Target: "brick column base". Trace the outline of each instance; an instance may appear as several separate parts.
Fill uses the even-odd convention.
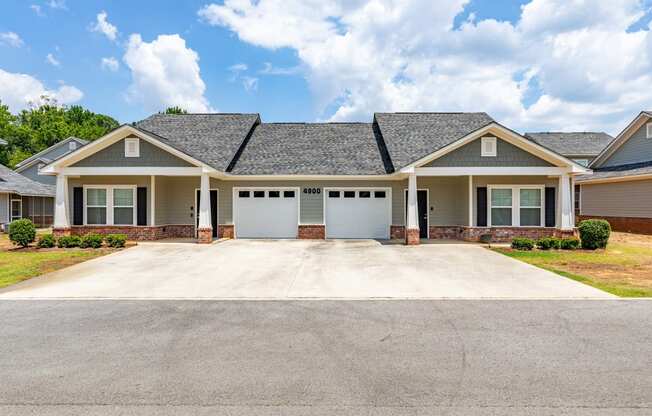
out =
[[[200,244],[210,244],[212,241],[212,227],[208,227],[210,228],[198,228],[197,231],[197,242]]]
[[[54,237],[57,238],[64,236],[70,236],[71,234],[71,228],[53,228],[52,232]]]
[[[406,237],[406,245],[419,245],[420,243],[420,230],[418,229],[406,229],[405,233]]]

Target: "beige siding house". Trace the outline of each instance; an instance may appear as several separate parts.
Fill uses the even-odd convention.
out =
[[[215,114],[155,115],[132,125],[126,125],[42,168],[40,174],[54,176],[56,185],[55,233],[122,232],[135,239],[194,238],[204,243],[216,238],[404,238],[408,244],[418,244],[421,239],[451,238],[477,240],[481,237],[504,241],[520,235],[534,236],[573,234],[574,226],[572,185],[576,175],[587,174],[591,170],[503,126],[483,113],[376,113],[371,123],[263,123],[258,114]]]
[[[602,218],[609,221],[613,229],[621,231],[652,234],[652,111],[640,113],[595,159],[590,166],[594,171],[593,175],[579,177],[577,182],[581,187],[580,218]]]

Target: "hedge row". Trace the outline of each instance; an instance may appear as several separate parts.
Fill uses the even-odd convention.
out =
[[[51,234],[41,235],[37,243],[37,247],[42,248],[51,248],[55,246],[62,248],[78,247],[85,248],[101,248],[104,242],[109,247],[120,248],[125,246],[127,238],[126,234],[111,234],[104,236],[98,234],[90,233],[81,237],[77,236],[63,236],[57,239]],[[34,242],[36,238],[36,228],[30,219],[19,219],[10,223],[9,228],[9,238],[14,244],[25,247]]]
[[[580,238],[573,237],[571,238],[564,238],[546,237],[535,240],[527,238],[513,238],[511,248],[518,250],[532,250],[535,246],[541,250],[561,249],[568,250],[572,250],[581,247],[588,250],[594,250],[600,248],[606,248],[611,231],[609,223],[604,220],[587,220],[580,222],[578,227]]]

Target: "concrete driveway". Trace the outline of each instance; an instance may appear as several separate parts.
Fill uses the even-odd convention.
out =
[[[289,240],[285,241],[229,240],[206,246],[184,243],[148,243],[30,280],[0,291],[0,298],[157,298],[177,299],[190,298],[225,299],[231,298],[260,299],[332,298],[582,298],[608,298],[613,296],[601,291],[471,244],[426,244],[416,247],[367,240],[355,241],[321,241]]]

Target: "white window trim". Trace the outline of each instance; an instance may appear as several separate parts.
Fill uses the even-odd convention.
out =
[[[10,221],[9,222],[23,218],[23,206],[22,199],[10,198],[9,205],[9,217]],[[19,202],[20,204],[20,213],[17,217],[13,215],[13,203],[15,202]]]
[[[648,139],[652,139],[652,122],[650,122],[646,124],[646,136]]]
[[[83,222],[84,226],[114,226],[114,208],[127,207],[132,207],[130,206],[114,206],[113,199],[113,189],[131,189],[133,193],[133,209],[132,224],[118,224],[118,226],[124,226],[128,227],[137,225],[137,185],[83,185]],[[87,203],[87,189],[106,189],[106,206],[95,205],[89,206]],[[106,208],[106,224],[88,224],[87,219],[87,210],[89,207]]]
[[[495,227],[516,228],[524,227],[531,228],[545,228],[545,185],[488,185],[487,200],[487,222],[489,227],[493,227],[491,215],[492,211],[492,208],[507,208],[509,207],[497,206],[492,206],[491,201],[491,194],[493,189],[512,189],[512,225],[508,226],[502,225],[495,225]],[[520,226],[520,189],[538,189],[541,193],[541,202],[540,209],[541,213],[540,218],[540,225],[534,225]],[[535,207],[523,207],[526,208],[537,208]]]
[[[497,155],[497,138],[495,137],[488,136],[486,137],[482,137],[481,140],[481,157],[496,157]],[[486,144],[489,144],[487,143],[491,143],[491,148],[492,146],[493,151],[487,151],[486,148]]]
[[[140,157],[139,146],[139,142],[140,142],[139,138],[125,138],[124,141],[124,145],[125,157],[128,158],[135,158]],[[134,152],[132,153],[129,152],[129,148],[131,143],[135,144],[134,145]]]

